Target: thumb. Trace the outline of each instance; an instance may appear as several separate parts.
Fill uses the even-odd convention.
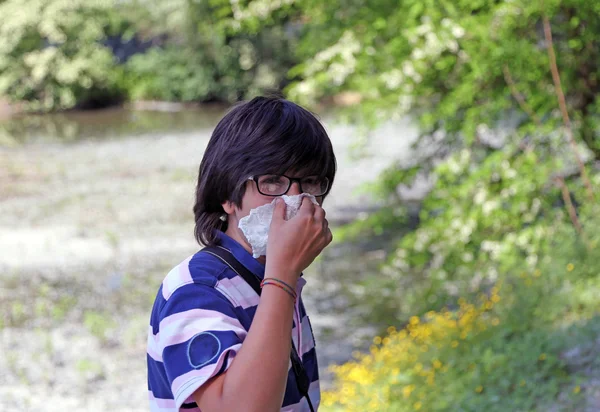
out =
[[[275,207],[273,212],[273,216],[272,223],[277,222],[277,225],[278,224],[285,220],[286,208],[286,204],[284,200],[280,198],[277,198],[275,203]]]

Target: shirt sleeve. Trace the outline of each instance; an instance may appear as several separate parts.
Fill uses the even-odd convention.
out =
[[[169,297],[160,315],[158,344],[161,351],[166,374],[178,409],[182,404],[194,402],[191,395],[209,379],[225,372],[239,350],[247,332],[237,318],[233,305],[222,293],[207,285],[191,283],[180,287]]]

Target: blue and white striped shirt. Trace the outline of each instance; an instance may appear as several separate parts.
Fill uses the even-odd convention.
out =
[[[209,379],[226,371],[241,347],[249,329],[259,302],[259,297],[253,289],[225,263],[210,254],[198,252],[175,267],[168,273],[159,289],[152,311],[148,336],[147,357],[150,408],[152,412],[200,411],[191,395]],[[314,337],[310,323],[300,296],[306,281],[300,276],[297,285],[298,300],[295,307],[292,337],[311,382],[309,394],[316,411],[320,400],[319,376]],[[260,279],[264,279],[264,266],[259,262],[238,243],[223,233],[219,232],[220,245],[231,251],[237,260]],[[292,412],[309,412],[308,404],[305,398],[301,398],[290,362],[286,390],[281,411]]]

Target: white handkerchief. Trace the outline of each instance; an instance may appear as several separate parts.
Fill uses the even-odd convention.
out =
[[[254,258],[264,255],[266,256],[267,249],[268,234],[275,206],[276,198],[270,203],[251,210],[248,216],[240,219],[238,227],[241,229],[248,242],[252,248]],[[303,193],[299,195],[289,196],[285,195],[281,196],[287,206],[285,219],[288,220],[296,215],[300,207],[304,197],[308,197],[314,204],[319,204],[313,195]]]

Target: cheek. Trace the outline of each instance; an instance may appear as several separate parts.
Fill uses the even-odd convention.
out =
[[[243,209],[247,211],[248,214],[252,208],[253,209],[264,205],[269,204],[274,200],[274,198],[261,195],[259,195],[254,197],[247,202],[243,205]]]
[[[264,205],[271,203],[274,199],[273,197],[265,196],[258,193],[254,193],[250,191],[246,193],[243,199],[241,207],[238,211],[238,217],[241,218],[249,215],[251,210]]]

